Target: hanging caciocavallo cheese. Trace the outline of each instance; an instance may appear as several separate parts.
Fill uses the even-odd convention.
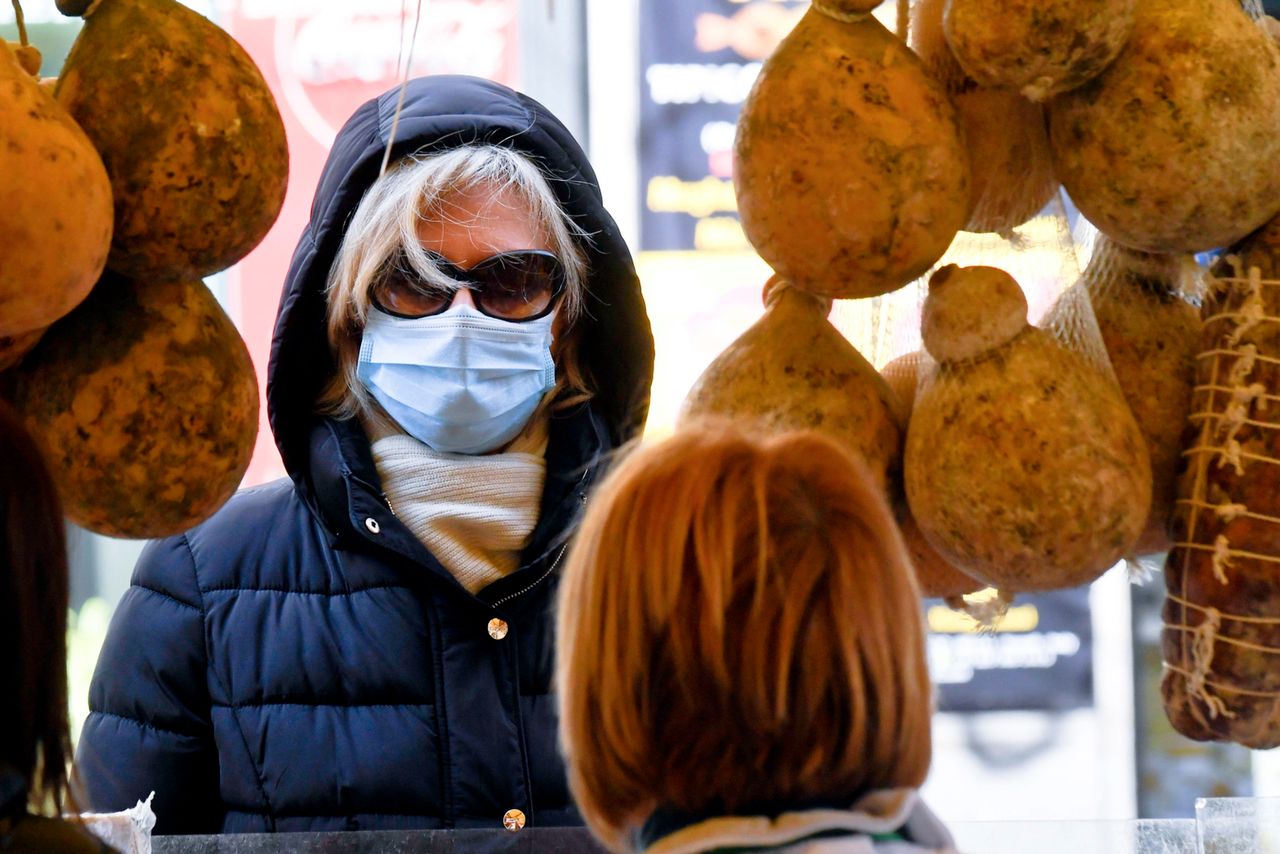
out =
[[[97,533],[126,538],[157,538],[183,532],[211,515],[235,492],[249,463],[258,425],[258,388],[248,351],[231,322],[202,282],[137,282],[108,273],[81,306],[52,327],[17,369],[15,405],[42,444],[69,519]]]
[[[1111,364],[1148,447],[1153,480],[1151,515],[1133,550],[1136,555],[1166,552],[1171,544],[1169,530],[1175,503],[1184,433],[1190,411],[1201,332],[1199,310],[1189,300],[1198,297],[1199,269],[1191,256],[1159,255],[1124,248],[1100,234],[1081,282],[1088,292]]]
[[[1133,33],[1121,54],[1099,77],[1049,103],[1050,138],[1057,174],[1082,213],[1103,232],[1120,244],[1152,253],[1190,253],[1229,245],[1268,221],[1280,207],[1280,47],[1246,15],[1237,0],[1143,0],[1138,5]]]
[[[894,413],[898,404],[883,378],[827,320],[831,302],[798,290],[775,278],[765,287],[766,314],[719,355],[697,380],[685,399],[680,418],[683,423],[702,418],[726,418],[771,432],[812,429],[828,435],[865,461],[881,489],[888,489],[900,469],[900,433]]]
[[[954,566],[1002,591],[1035,591],[1069,587],[1089,582],[1130,552],[1148,517],[1151,495],[1150,463],[1141,434],[1116,383],[1045,331],[1027,324],[1027,301],[1018,283],[1001,270],[983,267],[959,268],[951,265],[933,275],[922,318],[923,344],[940,365],[918,396],[909,426],[904,463],[906,492],[913,515],[928,542]]]
[[[1032,102],[1014,90],[993,88],[978,83],[960,67],[944,37],[942,18],[946,0],[922,0],[912,7],[910,42],[929,73],[943,85],[955,105],[964,136],[971,167],[970,212],[963,231],[1005,233],[1029,220],[1045,207],[1058,191],[1059,183],[1053,169],[1043,107]]]
[[[1133,29],[1137,0],[947,0],[943,21],[946,37],[960,66],[982,86],[1018,91],[1032,101],[1040,102],[1076,88],[1098,76],[1120,53]]]
[[[108,267],[138,279],[196,279],[231,266],[259,243],[275,220],[283,204],[288,172],[288,153],[282,120],[264,79],[244,50],[221,29],[175,0],[57,0],[63,14],[84,16],[84,23],[55,86],[56,97],[82,127],[104,157],[115,198],[115,230]]]
[[[71,117],[39,86],[28,65],[22,65],[9,44],[0,42],[0,365],[15,362],[40,337],[38,332],[69,312],[87,296],[106,264],[112,231],[112,189],[99,154]]]
[[[766,262],[795,287],[818,295],[845,298],[873,296],[893,291],[925,273],[940,258],[967,217],[969,206],[969,163],[954,109],[940,84],[926,73],[918,58],[871,16],[842,11],[841,3],[814,3],[764,66],[739,118],[734,157],[734,184],[744,233]]]

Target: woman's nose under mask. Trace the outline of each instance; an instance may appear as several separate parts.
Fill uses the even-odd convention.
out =
[[[555,386],[555,366],[551,354],[553,313],[533,321],[514,323],[489,317],[462,304],[442,314],[416,319],[401,319],[371,308],[363,334],[357,370],[358,378],[404,431],[438,452],[465,454],[486,453],[506,445],[520,433],[545,394]]]

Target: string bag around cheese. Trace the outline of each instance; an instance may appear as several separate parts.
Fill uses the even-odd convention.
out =
[[[764,288],[765,315],[724,350],[699,377],[685,399],[679,420],[683,423],[706,418],[724,418],[751,425],[768,433],[812,429],[826,434],[862,458],[881,489],[889,489],[899,479],[901,433],[894,413],[900,405],[884,380],[869,363],[827,320],[832,301],[795,289],[776,275]]]
[[[74,523],[104,535],[145,540],[181,533],[212,515],[236,490],[249,463],[258,425],[258,387],[246,345],[209,290],[200,282],[136,281],[109,272],[81,306],[53,326],[16,370],[15,406],[42,444],[67,515]]]
[[[1038,103],[1083,85],[1103,72],[1123,49],[1133,29],[1137,0],[947,0],[943,22],[945,35],[962,69],[982,86],[1015,91]]]
[[[1070,587],[1092,581],[1131,550],[1149,514],[1151,495],[1150,463],[1140,431],[1114,379],[1105,366],[1064,345],[1055,333],[1029,325],[1027,299],[1017,282],[1004,271],[988,267],[946,267],[932,277],[922,316],[922,338],[937,367],[920,389],[908,430],[904,462],[906,493],[912,513],[929,543],[954,566],[1004,592],[1036,591]],[[1065,340],[1081,341],[1079,333],[1068,326],[1054,331]],[[1081,324],[1093,320],[1086,301],[1084,310],[1071,313]]]
[[[41,331],[72,310],[88,295],[105,266],[112,233],[112,199],[110,183],[98,152],[72,117],[41,88],[31,70],[32,51],[25,51],[26,67],[8,43],[0,43],[0,371],[18,361],[37,341]]]
[[[1049,102],[1050,140],[1056,171],[1068,193],[1088,220],[1118,243],[1150,253],[1191,253],[1230,245],[1266,223],[1280,208],[1280,49],[1271,37],[1243,11],[1237,0],[1143,0],[1137,5],[1133,32],[1119,56],[1099,77]]]
[[[221,29],[175,0],[57,0],[64,15],[83,16],[84,23],[55,85],[56,98],[84,129],[104,158],[114,194],[115,228],[108,266],[114,271],[140,279],[197,279],[231,266],[261,241],[281,210],[287,181],[288,154],[283,123],[268,87],[247,53]]]
[[[1145,439],[1152,470],[1152,499],[1150,516],[1132,551],[1135,556],[1166,552],[1172,544],[1169,529],[1176,499],[1178,471],[1181,467],[1182,438],[1190,411],[1201,332],[1199,304],[1203,296],[1204,275],[1191,256],[1156,254],[1129,249],[1100,234],[1093,241],[1092,255],[1078,286],[1086,289],[1117,381]]]
[[[910,44],[932,77],[944,86],[956,109],[971,163],[970,212],[962,231],[1006,233],[1030,219],[1047,206],[1057,193],[1059,183],[1053,169],[1043,107],[1029,100],[1014,89],[1003,89],[979,83],[959,66],[943,34],[943,11],[947,0],[918,0],[911,7]]]
[[[1166,713],[1175,730],[1192,739],[1230,741],[1260,750],[1280,746],[1280,216],[1233,247],[1215,265],[1202,309],[1203,331],[1173,530],[1175,542],[1165,565],[1166,594],[1162,643],[1164,670],[1161,689]]]
[[[750,242],[769,265],[796,288],[819,295],[840,298],[868,297],[888,293],[923,275],[940,258],[967,217],[969,205],[969,163],[955,111],[940,84],[929,76],[916,56],[872,16],[855,11],[862,3],[815,2],[765,63],[739,117],[734,152],[734,184],[742,226]]]

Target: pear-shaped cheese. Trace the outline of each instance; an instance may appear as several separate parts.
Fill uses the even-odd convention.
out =
[[[976,592],[984,587],[983,583],[967,575],[943,558],[926,540],[905,502],[898,502],[897,513],[900,531],[915,569],[921,592],[924,596],[950,598]],[[884,366],[881,372],[902,408],[902,425],[908,424],[917,389],[919,368],[925,354],[913,352],[893,360]]]
[[[83,132],[19,61],[8,44],[0,43],[0,337],[20,338],[45,327],[71,310],[87,296],[106,264],[112,229],[111,187],[99,155]]]
[[[938,375],[921,391],[912,414],[905,450],[905,485],[911,511],[930,545],[963,571],[1002,590],[1027,591],[1069,587],[1091,581],[1129,552],[1148,518],[1151,498],[1150,463],[1142,436],[1117,385],[1046,332],[1026,324],[1025,303],[1011,298],[1000,278],[982,268],[953,270],[934,281],[925,305],[924,345],[941,362]],[[969,320],[946,315],[975,313],[986,306],[989,334],[976,334]]]
[[[1229,245],[1260,226],[1280,209],[1280,47],[1244,13],[1237,0],[1144,0],[1138,5],[1134,30],[1126,48],[1104,73],[1080,88],[1054,99],[1049,106],[1051,145],[1058,177],[1082,213],[1103,232],[1121,244],[1148,252],[1184,254]]]
[[[911,44],[932,76],[945,86],[954,104],[963,130],[971,166],[970,214],[962,230],[973,232],[1005,232],[1024,223],[1048,204],[1060,186],[1053,169],[1043,108],[1014,91],[981,85],[963,71],[953,56],[943,34],[942,16],[945,0],[923,0],[912,8]]]
[[[1133,29],[1136,0],[947,0],[944,21],[946,37],[961,67],[981,85],[1017,91],[1037,102],[1076,88],[1097,76],[1118,56]]]
[[[803,291],[834,297],[865,297],[891,292],[925,273],[940,258],[967,217],[969,205],[969,164],[955,112],[940,84],[928,76],[917,57],[872,17],[850,23],[834,19],[813,6],[767,61],[740,115],[735,146],[735,189],[744,231],[759,253],[779,274]]]
[[[900,464],[900,432],[894,414],[896,403],[885,381],[826,318],[831,303],[777,282],[767,291],[765,315],[718,356],[700,376],[686,398],[681,416],[682,422],[703,417],[723,417],[751,423],[771,432],[812,429],[823,432],[863,458],[882,489],[887,487]]]
[[[49,464],[69,518],[90,530],[117,537],[154,538],[182,532],[211,515],[237,488],[249,462],[258,426],[258,389],[247,349],[228,317],[202,282],[136,282],[108,274],[82,306],[52,327],[18,367],[15,404],[47,450]]]
[[[1081,281],[1088,291],[1104,344],[1122,391],[1145,438],[1150,458],[1153,481],[1151,514],[1134,550],[1136,554],[1163,552],[1171,546],[1169,528],[1176,501],[1177,477],[1181,464],[1182,438],[1190,411],[1196,368],[1196,357],[1201,347],[1201,326],[1198,309],[1186,299],[1199,272],[1191,256],[1155,255],[1127,249],[1100,235]]]
[[[98,0],[85,11],[85,21],[56,83],[56,97],[85,130],[104,157],[115,196],[115,230],[109,267],[134,278],[199,278],[230,266],[251,250],[269,230],[283,203],[289,166],[283,123],[267,85],[247,53],[221,29],[175,0]]]

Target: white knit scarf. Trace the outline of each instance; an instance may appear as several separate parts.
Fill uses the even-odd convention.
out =
[[[545,452],[547,444],[547,419],[542,415],[501,452],[482,456],[438,453],[412,437],[366,423],[376,468],[394,513],[455,578],[472,594],[519,568],[520,557],[538,520],[545,477]]]

